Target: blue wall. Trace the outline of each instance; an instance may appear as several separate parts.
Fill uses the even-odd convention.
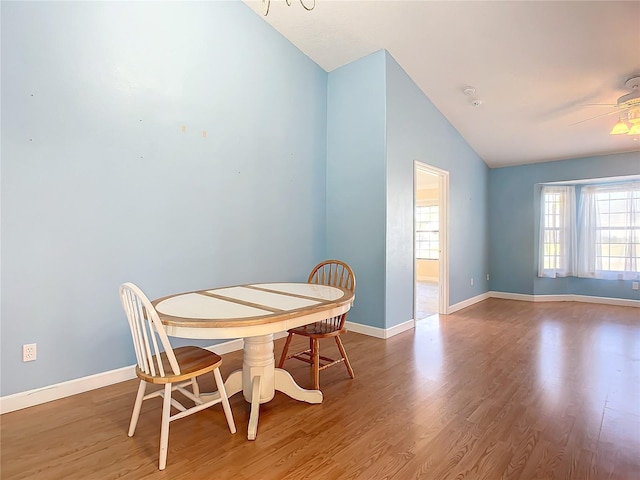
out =
[[[328,228],[327,249],[328,255],[347,259],[354,267],[358,281],[356,307],[348,316],[351,321],[381,328],[389,328],[413,319],[413,288],[414,276],[413,229],[414,161],[418,160],[450,172],[450,305],[487,291],[488,254],[487,207],[488,167],[386,51],[379,51],[329,74],[327,189],[328,194],[327,221]],[[469,284],[472,275],[476,280],[474,287]]]
[[[135,364],[128,327],[116,292],[120,283],[133,280],[152,298],[179,291],[252,281],[304,280],[312,266],[323,257],[325,247],[326,73],[240,2],[2,2],[2,122],[1,209],[2,287],[1,396]],[[37,341],[38,361],[22,363],[21,345]]]
[[[413,193],[414,160],[449,171],[449,306],[486,292],[488,287],[485,274],[489,273],[488,212],[488,167],[448,121],[416,85],[391,56],[387,55],[387,254],[387,305],[388,327],[412,319],[413,309],[414,256],[413,247]]]
[[[640,152],[566,160],[490,170],[490,220],[491,249],[490,256],[491,274],[490,289],[495,291],[526,294],[546,295],[551,294],[571,294],[629,299],[640,299],[638,292],[631,289],[631,281],[597,280],[571,277],[554,279],[537,277],[537,242],[539,218],[539,203],[540,189],[535,186],[541,183],[612,177],[627,175],[640,174]]]
[[[385,162],[385,52],[380,51],[331,72],[328,79],[327,187],[327,257],[343,259],[353,268],[356,278],[356,301],[348,316],[349,321],[385,329],[385,203],[386,199]]]

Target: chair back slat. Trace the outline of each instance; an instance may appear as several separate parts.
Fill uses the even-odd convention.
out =
[[[150,355],[147,359],[153,376],[154,375],[165,376],[164,368],[160,359],[159,353],[161,352],[157,344],[156,336],[153,331],[153,326],[150,322],[146,322],[145,325],[145,334],[145,340],[148,346],[149,341],[147,337],[150,337],[152,342],[154,355]],[[156,371],[155,366],[157,366],[157,374]]]
[[[164,352],[169,362],[173,374],[180,375],[180,369],[171,345],[156,310],[142,291],[135,285],[131,283],[126,283],[120,286],[120,296],[123,307],[127,316],[132,336],[138,367],[148,375],[160,377],[167,376],[162,360],[161,353]]]
[[[308,283],[342,287],[354,292],[355,290],[355,275],[352,269],[346,263],[339,260],[325,260],[314,267],[308,278]],[[321,322],[329,326],[342,329],[346,320],[347,315],[346,313],[337,317],[327,319]]]
[[[337,260],[327,260],[318,264],[311,272],[308,278],[308,282],[317,284],[333,286],[339,286],[347,289],[351,291],[355,291],[355,276],[351,268],[344,262]]]

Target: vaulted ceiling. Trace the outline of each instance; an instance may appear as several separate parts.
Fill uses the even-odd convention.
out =
[[[587,104],[615,104],[619,97],[630,92],[624,83],[629,77],[640,76],[640,1],[481,1],[317,0],[314,10],[306,11],[298,0],[292,0],[290,7],[282,0],[272,0],[268,16],[263,16],[263,0],[245,0],[246,4],[327,72],[381,49],[386,49],[485,162],[491,167],[497,167],[640,150],[638,136],[608,135],[620,113],[615,107],[591,106]],[[476,92],[464,91],[472,86]],[[314,0],[303,0],[307,6]],[[473,99],[482,103],[473,106]]]

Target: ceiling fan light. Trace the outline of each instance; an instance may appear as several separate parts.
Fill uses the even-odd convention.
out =
[[[632,127],[628,132],[627,134],[630,135],[640,135],[640,123],[637,123],[632,126]]]
[[[640,107],[637,107],[629,109],[627,116],[629,122],[635,125],[636,124],[640,123]]]
[[[610,133],[610,135],[614,135],[627,134],[631,131],[630,130],[626,123],[621,120],[619,120],[619,122],[615,124],[613,128]],[[639,125],[635,125],[640,127],[640,123]]]

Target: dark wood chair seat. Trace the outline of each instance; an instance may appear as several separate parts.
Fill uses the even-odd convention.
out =
[[[335,322],[327,321],[322,321],[289,330],[291,332],[298,335],[310,337],[315,336],[322,336],[327,337],[336,336],[346,332],[346,330],[340,327],[340,317],[337,317]]]

